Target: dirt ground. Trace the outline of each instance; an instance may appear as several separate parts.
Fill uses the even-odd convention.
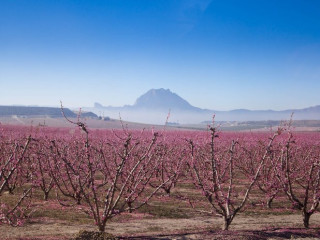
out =
[[[131,217],[128,219],[124,218],[120,221],[116,222],[110,222],[107,226],[106,231],[122,239],[175,239],[179,240],[188,239],[258,239],[320,239],[320,214],[318,213],[311,217],[311,230],[303,230],[301,222],[301,215],[295,214],[287,215],[253,216],[245,216],[241,215],[237,216],[231,226],[230,231],[223,232],[219,230],[222,224],[220,217],[199,217],[188,219],[168,219],[164,218],[156,219],[141,219],[141,216]],[[69,239],[81,230],[89,230],[94,231],[97,229],[92,225],[77,225],[64,222],[51,221],[46,219],[38,219],[19,227],[0,226],[0,239],[29,239]]]

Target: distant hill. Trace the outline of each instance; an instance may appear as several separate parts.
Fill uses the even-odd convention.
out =
[[[125,120],[137,122],[157,124],[164,124],[166,117],[170,110],[170,122],[186,124],[193,123],[198,123],[211,120],[213,115],[215,115],[215,120],[220,121],[265,121],[272,120],[277,121],[290,119],[292,113],[294,113],[293,120],[320,120],[320,106],[315,106],[302,109],[290,109],[281,111],[267,110],[257,110],[237,109],[229,111],[220,111],[203,109],[193,106],[187,101],[168,89],[151,89],[137,99],[133,105],[127,105],[120,107],[104,106],[99,103],[95,103],[93,108],[83,108],[84,110],[91,111],[97,114],[111,117],[112,118],[118,119],[119,115]]]
[[[95,114],[91,112],[82,112],[81,115],[82,118],[97,118],[99,117]]]
[[[39,107],[19,106],[0,106],[0,117],[8,117],[12,116],[25,117],[40,117],[38,116],[45,117],[59,118],[63,117],[62,113],[60,108],[46,107]],[[74,112],[67,108],[64,108],[64,113],[66,117],[70,117],[71,118],[77,117],[78,116]],[[99,117],[95,114],[91,112],[85,112],[80,115],[83,117],[87,117],[95,118]]]
[[[165,89],[161,88],[162,89],[152,89],[147,92],[138,98],[132,107],[133,108],[140,109],[144,109],[163,110],[168,111],[169,109],[173,109],[185,111],[198,111],[202,109],[193,106],[186,101],[175,93],[171,92],[169,89]]]

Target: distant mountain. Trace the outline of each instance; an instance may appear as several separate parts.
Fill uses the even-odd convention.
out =
[[[45,107],[39,107],[19,106],[0,106],[0,116],[14,116],[12,115],[24,117],[33,116],[41,116],[58,117],[62,117],[61,109],[59,108]],[[77,115],[69,109],[65,107],[64,112],[67,117],[76,117]]]
[[[98,118],[98,116],[92,112],[82,112],[81,114],[81,118]]]
[[[62,113],[60,108],[48,107],[40,107],[20,106],[0,106],[0,117],[8,117],[12,116],[25,117],[46,117],[59,118],[63,117]],[[68,117],[72,118],[77,117],[77,114],[67,108],[64,108],[64,113],[66,117]],[[91,112],[85,112],[80,115],[83,117],[97,118],[98,116],[95,114]]]
[[[95,103],[93,108],[83,108],[84,110],[91,111],[99,115],[106,116],[113,118],[119,118],[119,115],[125,120],[144,123],[163,124],[170,109],[170,122],[179,123],[198,123],[211,120],[213,115],[215,115],[215,121],[265,121],[272,120],[277,121],[290,119],[292,113],[294,113],[293,120],[320,120],[320,106],[316,106],[302,109],[292,109],[280,111],[268,110],[257,110],[237,109],[229,111],[220,111],[203,109],[193,106],[184,99],[167,89],[160,88],[162,89],[151,89],[137,99],[133,105],[127,105],[120,107],[104,106],[99,103]]]
[[[95,109],[96,108],[102,108],[104,107],[100,104],[96,102],[94,104]]]
[[[105,106],[99,103],[95,102],[94,105],[94,109],[104,110],[125,111],[149,110],[156,111],[164,111],[168,112],[169,110],[180,111],[200,111],[204,110],[193,106],[185,100],[176,94],[167,89],[159,88],[161,89],[152,89],[148,91],[144,94],[137,98],[137,99],[133,105],[125,105],[121,107]],[[87,109],[89,108],[84,108]]]
[[[188,102],[179,96],[175,93],[171,92],[169,89],[165,89],[161,88],[162,89],[152,89],[147,92],[138,98],[132,107],[138,109],[147,109],[160,110],[164,110],[168,111],[169,109],[173,109],[185,111],[197,111],[202,109],[198,108],[197,108],[188,103]]]

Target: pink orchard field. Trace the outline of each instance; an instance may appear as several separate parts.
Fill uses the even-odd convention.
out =
[[[185,131],[119,130],[100,130],[88,129],[83,125],[72,128],[28,127],[0,125],[0,225],[11,229],[32,226],[37,219],[50,219],[54,221],[61,217],[53,215],[53,210],[58,212],[62,209],[87,224],[94,226],[98,232],[105,232],[109,225],[123,216],[139,216],[143,214],[156,217],[183,218],[191,219],[202,213],[207,219],[220,217],[220,227],[215,226],[211,229],[230,230],[237,218],[252,213],[273,215],[296,213],[300,214],[300,228],[316,227],[310,219],[318,210],[320,199],[320,132],[295,132],[285,128],[279,128],[274,131],[261,133],[255,132],[222,132],[212,126],[206,131]],[[63,222],[75,221],[64,217]],[[185,210],[180,211],[182,205]]]

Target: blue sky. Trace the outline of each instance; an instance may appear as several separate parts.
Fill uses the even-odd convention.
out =
[[[133,104],[136,98],[151,88],[168,88],[187,100],[194,106],[218,110],[228,110],[240,108],[255,109],[275,109],[302,108],[320,104],[320,1],[316,0],[192,0],[93,0],[67,0],[2,0],[0,4],[0,105],[22,104],[27,105],[59,105],[60,100],[68,107],[92,106],[95,101],[105,105],[120,106],[126,104]]]

